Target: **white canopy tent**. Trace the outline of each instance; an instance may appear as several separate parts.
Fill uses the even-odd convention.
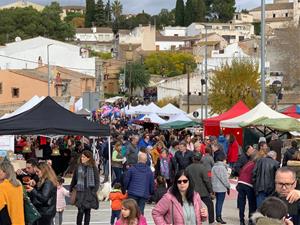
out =
[[[156,112],[160,115],[168,116],[180,114],[185,114],[187,113],[182,110],[173,105],[173,104],[170,103],[165,106],[161,108],[160,112]]]
[[[135,109],[136,114],[150,114],[155,113],[160,114],[161,108],[156,105],[155,103],[151,102],[150,104],[146,106],[144,105],[140,106],[140,107]]]
[[[237,128],[241,127],[238,125],[242,123],[242,122],[247,123],[251,122],[259,118],[264,117],[275,119],[276,118],[292,118],[288,116],[278,112],[272,109],[263,102],[260,102],[258,105],[248,112],[237,117],[230,119],[221,121],[220,124],[221,127],[233,128]]]
[[[45,98],[44,96],[40,97],[39,97],[35,95],[34,97],[33,97],[28,101],[21,106],[17,109],[14,112],[3,115],[0,119],[6,119],[19,114],[24,112],[30,109],[39,103]]]
[[[166,123],[166,121],[158,116],[156,113],[150,113],[152,114],[148,114],[144,116],[140,119],[137,121],[148,121],[152,123],[159,124],[159,125],[162,124]]]
[[[176,115],[170,116],[170,119],[166,122],[170,123],[168,122],[181,121],[192,121],[192,119],[191,119],[185,114],[178,114]]]

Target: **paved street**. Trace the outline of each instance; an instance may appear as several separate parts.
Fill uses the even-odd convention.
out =
[[[101,202],[100,204],[100,208],[101,209],[92,211],[92,214],[91,225],[98,225],[102,224],[109,225],[110,217],[110,211],[109,202]],[[223,218],[227,223],[229,225],[235,225],[239,224],[238,217],[238,211],[236,207],[236,200],[231,198],[231,195],[230,198],[226,200],[223,209]],[[74,225],[76,220],[76,215],[77,211],[76,207],[68,206],[64,214],[64,224]],[[154,223],[151,216],[151,209],[152,209],[154,205],[147,205],[145,212],[145,214],[147,218],[148,224],[154,224]],[[203,223],[206,225],[209,223]]]

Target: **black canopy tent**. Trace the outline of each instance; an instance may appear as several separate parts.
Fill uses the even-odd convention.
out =
[[[0,135],[17,135],[50,134],[73,135],[96,136],[109,136],[110,134],[109,125],[101,125],[97,123],[89,121],[81,116],[71,112],[58,104],[49,96],[29,110],[15,116],[6,119],[0,120]]]

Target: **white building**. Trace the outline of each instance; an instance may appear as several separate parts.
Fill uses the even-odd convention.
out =
[[[82,52],[80,47],[66,43],[42,37],[35,37],[37,38],[28,39],[11,43],[9,43],[4,46],[0,47],[0,69],[33,69],[47,63],[47,51],[49,54],[49,64],[54,66],[58,66],[83,73],[89,75],[95,75],[95,58],[88,58],[88,54],[86,52]]]
[[[284,28],[285,28],[291,25],[297,26],[299,25],[300,11],[300,1],[298,0],[274,0],[273,3],[265,5],[265,9],[266,25],[273,29]],[[254,21],[260,22],[261,20],[261,7],[257,7],[251,10],[250,10],[249,14],[253,15]]]
[[[155,40],[156,50],[159,51],[164,51],[175,50],[179,49],[179,48],[184,46],[186,37],[182,36],[162,36],[160,32],[156,32],[156,42]]]
[[[254,34],[254,26],[250,23],[235,23],[237,24],[229,23],[191,23],[187,28],[187,36],[193,36],[206,33],[206,28],[208,34],[213,33],[215,33],[223,37],[229,43],[233,43],[241,41],[245,39],[250,39]]]
[[[164,27],[160,32],[163,36],[186,36],[187,34],[187,28],[185,27],[175,26],[177,27],[166,26],[168,27]]]
[[[75,38],[77,43],[82,47],[89,48],[95,51],[100,52],[111,52],[112,47],[113,49],[114,34],[111,28],[105,27],[93,27],[91,28],[77,28],[76,31]]]

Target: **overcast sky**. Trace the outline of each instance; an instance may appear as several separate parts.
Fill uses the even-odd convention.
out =
[[[171,9],[175,7],[176,0],[120,0],[123,6],[123,11],[126,13],[138,13],[142,11],[143,10],[147,13],[151,14],[155,14],[159,13],[162,8],[164,8]],[[238,10],[245,9],[250,9],[259,6],[261,2],[261,0],[236,0],[236,6]],[[85,4],[85,0],[55,0],[58,2],[62,5],[83,5]],[[31,0],[29,1],[45,5],[48,4],[54,0]],[[17,0],[0,0],[0,5],[4,5],[6,4],[15,2]],[[270,3],[274,1],[271,0],[266,0],[266,3]],[[102,1],[106,2],[106,0]],[[113,0],[109,1],[113,2]]]

